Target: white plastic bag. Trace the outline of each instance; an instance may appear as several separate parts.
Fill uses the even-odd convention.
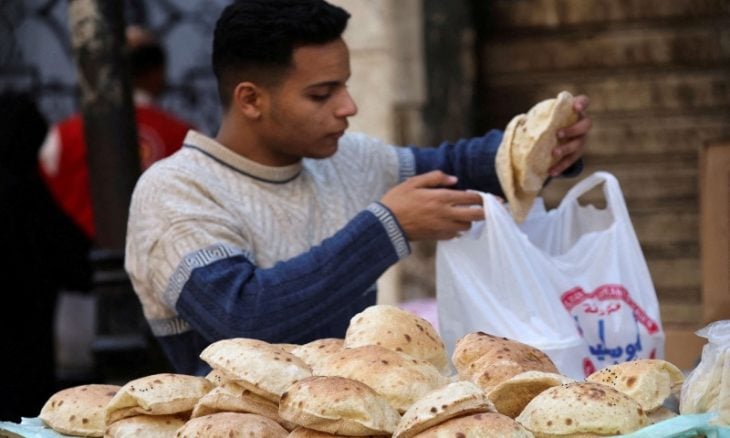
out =
[[[664,337],[656,295],[649,271],[632,225],[618,181],[609,173],[597,172],[574,186],[556,209],[547,212],[539,197],[524,223],[518,225],[501,202],[492,195],[482,194],[487,219],[474,225],[470,232],[458,238],[437,243],[436,267],[437,293],[440,332],[450,352],[459,338],[471,332],[480,331],[517,340],[541,349],[551,358],[562,373],[575,378],[582,378],[602,367],[638,358],[664,358]],[[602,183],[606,209],[578,205],[578,198]]]
[[[694,370],[689,374],[682,387],[680,402],[680,413],[685,414],[692,414],[708,412],[718,413],[717,423],[726,426],[730,426],[730,320],[723,320],[714,322],[696,332],[698,336],[707,338],[708,342],[703,348],[700,362]]]

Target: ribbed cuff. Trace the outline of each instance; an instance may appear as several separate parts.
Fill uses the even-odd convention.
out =
[[[411,253],[410,246],[403,230],[392,212],[384,205],[378,202],[375,202],[370,204],[367,208],[381,223],[385,229],[399,259],[403,259]]]

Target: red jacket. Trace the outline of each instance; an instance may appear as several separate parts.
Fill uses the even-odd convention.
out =
[[[52,128],[40,152],[40,163],[41,173],[53,196],[62,209],[80,226],[89,237],[93,239],[95,234],[93,212],[91,202],[89,172],[87,162],[87,151],[83,131],[83,121],[81,116],[77,114],[59,123]],[[192,126],[151,105],[137,105],[135,109],[140,148],[140,164],[143,171],[156,161],[170,155],[180,148],[187,132]]]

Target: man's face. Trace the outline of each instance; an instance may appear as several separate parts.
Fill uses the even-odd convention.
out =
[[[262,109],[262,119],[258,129],[259,137],[267,149],[272,165],[289,165],[303,158],[326,158],[336,153],[338,141],[348,126],[348,117],[355,115],[357,108],[346,87],[346,82],[350,76],[349,51],[342,38],[323,45],[308,45],[295,48],[293,55],[293,66],[278,85],[267,90],[266,103]]]

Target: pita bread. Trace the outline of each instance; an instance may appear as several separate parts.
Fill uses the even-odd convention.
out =
[[[547,355],[538,349],[514,340],[494,336],[481,332],[473,332],[459,339],[456,344],[452,358],[454,365],[462,379],[474,382],[488,393],[499,384],[518,374],[528,371],[538,371],[559,374],[557,368]]]
[[[529,212],[535,199],[549,176],[549,169],[560,160],[551,154],[558,142],[557,135],[558,130],[573,124],[578,121],[578,115],[573,108],[574,97],[564,90],[555,98],[542,101],[531,108],[528,113],[515,116],[507,126],[495,160],[496,171],[513,216],[517,222],[522,222]]]
[[[301,380],[290,387],[282,396],[279,408],[279,415],[290,422],[311,429],[329,433],[349,436],[372,435],[389,435],[393,433],[400,419],[399,414],[385,399],[368,386],[355,380],[339,377],[328,377],[316,376]]]
[[[405,412],[414,402],[433,390],[449,383],[448,378],[444,376],[430,363],[377,345],[369,345],[355,348],[344,348],[338,353],[329,357],[323,362],[321,371],[323,375],[344,377],[356,380],[364,383],[386,398],[391,405],[401,413]]]
[[[208,415],[189,420],[184,426],[177,431],[176,438],[246,438],[255,437],[278,438],[286,438],[289,434],[281,425],[265,417],[253,414],[224,412]]]
[[[298,344],[284,343],[276,343],[278,344],[273,344],[285,350],[286,351],[291,353],[293,349],[294,349],[300,346]]]
[[[208,373],[205,377],[208,380],[216,386],[219,386],[228,381],[222,371],[213,369],[212,371]]]
[[[494,405],[498,412],[511,418],[517,417],[528,403],[536,396],[543,391],[551,387],[573,382],[573,379],[554,373],[549,373],[538,371],[528,371],[516,375],[507,380],[500,383],[488,393],[488,398]]]
[[[319,368],[321,367],[321,363],[329,356],[338,352],[343,348],[344,340],[336,338],[322,338],[297,347],[291,351],[291,353],[303,360],[312,370],[313,375],[320,375]]]
[[[106,422],[108,426],[123,418],[138,415],[166,415],[184,413],[189,413],[194,407],[198,400],[213,388],[213,384],[203,377],[169,373],[164,373],[147,376],[133,380],[122,386],[106,407]]]
[[[419,438],[443,438],[447,437],[472,438],[532,438],[533,434],[531,433],[513,419],[498,413],[478,413],[470,415],[454,418],[426,430],[416,436]]]
[[[47,426],[60,433],[71,435],[93,437],[102,437],[105,429],[105,412],[107,404],[122,387],[116,385],[88,384],[64,389],[53,394],[46,402],[42,408],[39,417]]]
[[[660,359],[641,359],[621,363],[607,367],[595,372],[586,378],[587,381],[606,384],[633,398],[648,412],[660,407],[671,394],[678,394],[684,381],[684,376],[680,369],[671,363]]]
[[[449,370],[448,356],[444,343],[432,325],[426,320],[412,313],[390,305],[373,305],[352,317],[345,336],[344,343],[345,348],[353,348],[368,345],[378,345],[396,351],[405,353],[413,357],[430,362],[443,374],[448,374]]]
[[[401,419],[394,435],[395,438],[410,438],[431,427],[444,422],[451,418],[476,413],[495,412],[495,408],[487,398],[482,389],[469,381],[461,381],[448,384],[448,385],[430,392],[413,404],[405,413]]]
[[[648,418],[638,402],[610,386],[589,382],[576,382],[553,387],[544,391],[531,400],[515,420],[538,436],[562,436],[574,434],[592,434],[600,436],[610,436],[630,433],[648,425]]]
[[[220,412],[230,412],[251,413],[261,415],[277,422],[290,431],[295,426],[279,418],[278,409],[278,404],[262,397],[240,386],[233,382],[226,382],[209,392],[198,401],[193,410],[191,418],[195,418]]]
[[[282,393],[295,382],[311,375],[311,368],[299,358],[280,347],[263,341],[245,338],[231,338],[212,343],[201,352],[200,357],[214,369],[221,371],[226,378],[277,404]]]
[[[157,415],[153,416],[141,415],[125,418],[110,425],[106,430],[104,436],[106,438],[136,438],[140,437],[151,438],[174,438],[177,430],[185,424],[188,418],[169,415]]]
[[[337,435],[319,431],[314,430],[302,427],[298,427],[289,434],[288,438],[348,438],[347,436],[341,435]],[[374,438],[374,435],[367,435],[367,437]]]

